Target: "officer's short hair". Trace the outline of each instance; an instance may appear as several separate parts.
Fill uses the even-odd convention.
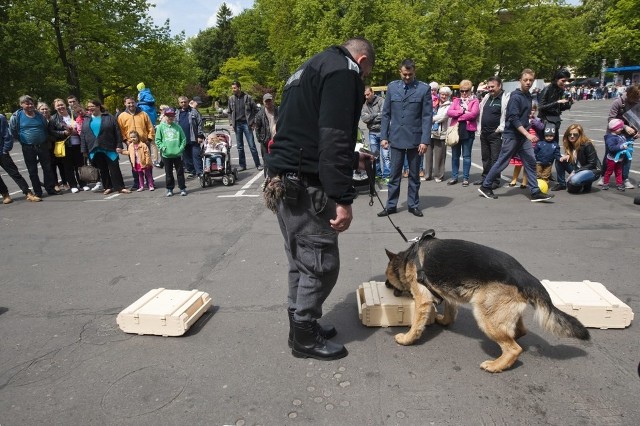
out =
[[[404,68],[408,70],[412,70],[415,69],[415,62],[411,59],[407,58],[402,61],[400,68]]]

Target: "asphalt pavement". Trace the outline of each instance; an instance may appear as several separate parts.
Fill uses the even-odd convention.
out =
[[[28,203],[18,191],[11,205],[0,205],[0,425],[10,425],[519,425],[639,425],[640,330],[635,321],[628,329],[591,329],[590,343],[547,335],[536,323],[529,307],[524,320],[530,333],[518,340],[525,350],[511,370],[492,375],[478,368],[481,362],[499,355],[499,347],[481,333],[468,306],[461,307],[456,322],[447,329],[431,324],[414,346],[398,346],[392,337],[407,328],[366,328],[359,320],[355,294],[359,283],[382,279],[387,260],[384,250],[399,251],[408,247],[386,218],[375,216],[383,207],[363,193],[355,201],[352,228],[340,236],[342,270],[337,285],[326,302],[323,320],[339,329],[335,340],[346,345],[350,355],[340,360],[325,362],[293,358],[287,345],[286,280],[287,267],[282,238],[274,215],[263,206],[260,189],[261,176],[248,157],[249,167],[234,185],[200,188],[196,180],[188,180],[189,196],[165,198],[163,171],[156,169],[157,191],[105,196],[89,192],[47,197],[40,203]],[[582,196],[559,192],[551,203],[530,203],[527,189],[497,188],[497,201],[480,197],[475,186],[463,187],[423,181],[420,190],[423,219],[407,213],[405,181],[398,213],[391,218],[410,239],[433,227],[437,237],[466,239],[511,253],[536,277],[556,281],[593,281],[602,283],[636,313],[640,312],[638,256],[640,206],[632,204],[638,188],[624,192],[595,190]],[[118,313],[153,287],[206,291],[215,305],[182,337],[141,336],[122,333],[115,322]],[[594,140],[601,155],[609,101],[581,101],[563,115],[563,126],[579,121]],[[480,150],[477,138],[473,150],[472,182],[480,177]],[[18,145],[11,154],[28,180]],[[131,184],[131,174],[125,157],[120,157],[126,183]],[[638,160],[632,163],[631,180],[640,181]],[[18,188],[2,170],[2,177],[14,193]],[[378,191],[384,203],[388,194]]]

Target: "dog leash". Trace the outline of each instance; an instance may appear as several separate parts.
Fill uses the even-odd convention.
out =
[[[367,157],[365,160],[365,167],[367,175],[369,182],[369,194],[370,198],[369,205],[371,208],[374,204],[374,196],[377,198],[381,206],[382,206],[385,211],[387,209],[381,200],[376,190],[375,185],[376,185],[375,180],[374,162]],[[418,240],[418,237],[408,240],[399,227],[395,225],[390,216],[391,215],[387,215],[388,220],[400,235],[406,243],[415,242]],[[362,148],[360,151],[371,155],[376,155],[369,151]]]

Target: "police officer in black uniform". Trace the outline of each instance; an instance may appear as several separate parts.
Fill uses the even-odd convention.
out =
[[[285,251],[289,262],[288,281],[289,285],[288,306],[290,325],[289,343],[295,357],[328,360],[342,358],[348,354],[343,345],[327,340],[336,335],[335,327],[319,326],[317,321],[322,315],[322,306],[337,281],[340,266],[338,244],[338,234],[347,230],[353,218],[351,206],[356,194],[352,181],[353,169],[365,169],[365,162],[374,160],[370,155],[355,152],[358,124],[364,99],[364,87],[363,78],[371,72],[375,58],[374,47],[364,38],[351,38],[341,46],[333,46],[309,59],[289,78],[284,88],[274,141],[268,148],[266,159],[269,176],[283,182],[284,196],[276,200],[278,221],[285,241]]]

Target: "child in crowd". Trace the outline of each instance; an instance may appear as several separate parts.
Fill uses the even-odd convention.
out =
[[[205,171],[210,171],[212,159],[215,159],[217,170],[223,170],[223,163],[224,159],[227,154],[227,148],[226,144],[222,141],[214,134],[210,134],[207,138],[204,148],[205,166]]]
[[[129,156],[133,169],[138,172],[139,185],[138,192],[144,191],[144,182],[146,177],[150,191],[155,191],[154,182],[152,174],[152,165],[149,147],[144,143],[140,142],[138,132],[134,130],[131,130],[128,135],[129,146],[128,146],[127,151],[123,151],[124,154]]]
[[[534,152],[536,160],[537,178],[544,180],[548,184],[551,177],[552,169],[556,151],[559,147],[555,140],[556,126],[552,123],[544,127],[544,139],[539,141],[534,148]]]
[[[544,129],[544,123],[540,119],[536,117],[538,107],[535,102],[532,106],[529,118],[529,127],[528,132],[531,134],[536,136],[540,139],[542,139],[540,136]],[[522,160],[516,155],[510,160],[509,164],[514,165],[513,177],[508,186],[512,187],[516,186],[518,178],[523,166]],[[523,176],[522,183],[519,187],[523,189],[527,187],[527,178],[526,173]],[[532,143],[535,153],[536,143]]]
[[[136,86],[139,92],[138,93],[137,106],[143,111],[148,114],[149,117],[153,126],[157,125],[157,120],[158,116],[155,107],[155,99],[149,88],[148,89],[142,81]]]
[[[164,121],[159,124],[156,130],[156,144],[161,155],[166,177],[167,198],[173,196],[173,191],[175,184],[173,169],[175,168],[177,176],[178,185],[181,191],[182,196],[187,196],[184,166],[181,158],[187,144],[187,140],[183,130],[175,121],[176,111],[172,108],[167,108],[164,112]]]
[[[605,160],[607,164],[603,179],[602,190],[609,190],[609,181],[612,174],[615,173],[617,191],[625,191],[622,174],[623,172],[623,157],[617,154],[622,151],[627,149],[630,144],[626,140],[625,136],[621,134],[625,126],[623,121],[619,119],[613,119],[609,122],[608,127],[611,133],[605,135],[605,142],[607,150],[607,154]]]
[[[160,105],[159,110],[160,110],[159,123],[165,122],[165,111],[170,108],[168,105],[162,104],[164,105]]]

